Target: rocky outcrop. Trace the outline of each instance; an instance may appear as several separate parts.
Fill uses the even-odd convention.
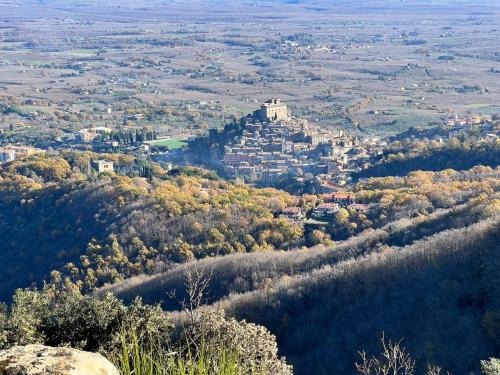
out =
[[[0,351],[0,374],[3,375],[119,375],[118,371],[109,361],[99,354],[86,352],[69,348],[57,348],[40,345],[29,345],[25,346],[17,346],[7,350]]]

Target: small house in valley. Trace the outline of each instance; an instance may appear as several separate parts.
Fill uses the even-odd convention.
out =
[[[321,203],[314,209],[312,217],[319,219],[324,218],[332,218],[334,217],[336,212],[338,212],[339,208],[339,204],[335,203]]]
[[[304,219],[304,215],[303,211],[301,207],[285,207],[281,212],[280,217],[286,218],[290,220],[299,221],[303,219]]]
[[[114,170],[113,162],[112,161],[102,160],[96,160],[98,161],[94,161],[93,164],[98,173],[111,172],[115,171]]]

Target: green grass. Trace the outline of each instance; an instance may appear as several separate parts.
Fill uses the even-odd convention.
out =
[[[162,146],[172,150],[179,149],[183,147],[187,144],[186,141],[182,140],[172,139],[169,139],[165,140],[159,140],[151,141],[147,142],[148,144],[156,146]]]
[[[239,365],[238,355],[225,352],[222,348],[217,355],[210,355],[203,346],[195,356],[190,350],[186,350],[184,355],[179,355],[177,351],[167,350],[162,347],[161,343],[155,343],[139,340],[137,334],[123,331],[120,336],[121,340],[121,352],[117,352],[111,359],[114,363],[121,375],[242,375]],[[264,375],[256,372],[253,375]]]

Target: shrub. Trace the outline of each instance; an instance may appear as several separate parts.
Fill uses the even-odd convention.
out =
[[[490,358],[490,360],[485,360],[481,361],[481,368],[484,374],[487,375],[500,375],[500,360],[495,358]]]
[[[289,375],[293,372],[283,359],[278,358],[275,338],[264,327],[225,317],[223,312],[206,309],[196,309],[191,312],[193,318],[179,327],[174,336],[173,325],[167,314],[157,305],[145,305],[138,297],[128,306],[109,293],[100,299],[73,293],[54,293],[53,289],[47,288],[43,291],[27,290],[18,290],[13,298],[12,307],[0,305],[0,348],[37,343],[53,346],[69,346],[89,351],[98,351],[114,361],[124,374],[173,375],[191,374],[196,375]]]
[[[209,363],[217,363],[222,353],[237,353],[239,360],[239,365],[243,374],[262,374],[285,375],[292,374],[292,369],[283,358],[278,358],[278,350],[275,338],[265,327],[232,318],[227,318],[223,310],[202,308],[195,311],[191,320],[186,323],[184,331],[184,340],[187,346],[191,348],[203,348],[202,352]]]

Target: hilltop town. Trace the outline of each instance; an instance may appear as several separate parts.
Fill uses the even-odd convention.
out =
[[[303,184],[307,180],[317,182],[320,192],[332,191],[334,184],[344,185],[349,178],[349,173],[367,166],[370,155],[359,138],[351,136],[341,130],[322,129],[306,120],[293,116],[288,109],[287,105],[278,98],[272,98],[263,103],[259,109],[244,117],[239,122],[226,126],[222,132],[212,131],[207,137],[190,141],[190,148],[196,160],[216,168],[228,177],[267,186],[276,186],[293,180]],[[206,160],[208,154],[210,159]]]
[[[33,144],[6,144],[0,139],[0,163],[49,150],[69,149],[102,153],[122,153],[148,160],[160,162],[168,169],[184,165],[197,165],[216,170],[220,176],[259,186],[268,186],[281,188],[293,193],[327,194],[347,190],[353,181],[353,176],[360,176],[393,149],[398,140],[419,140],[442,146],[467,140],[487,144],[496,142],[500,136],[499,115],[452,114],[442,117],[440,124],[420,130],[412,129],[388,139],[356,136],[336,127],[326,127],[293,114],[288,105],[279,98],[272,98],[267,100],[257,109],[239,119],[211,129],[203,135],[192,136],[185,140],[174,139],[169,136],[157,136],[156,127],[148,125],[94,126],[81,129],[49,142],[40,142]]]

